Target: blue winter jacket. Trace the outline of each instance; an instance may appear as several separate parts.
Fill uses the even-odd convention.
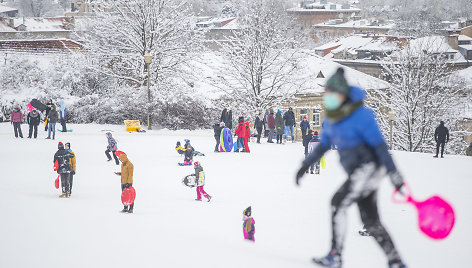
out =
[[[304,133],[305,132],[310,128],[309,122],[308,121],[304,121],[302,120],[300,124],[301,129]]]
[[[385,166],[389,173],[397,170],[388,151],[388,148],[381,133],[372,110],[363,105],[344,118],[336,122],[325,119],[322,126],[320,146],[319,144],[303,163],[308,166],[320,160],[324,153],[328,151],[332,145],[336,145],[340,156],[340,161],[343,167],[349,175],[353,173],[355,169],[366,163],[373,162]],[[366,93],[362,89],[355,87],[350,87],[350,98],[349,103],[356,103],[364,100]]]

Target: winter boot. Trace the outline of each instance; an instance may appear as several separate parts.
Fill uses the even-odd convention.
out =
[[[210,201],[212,197],[208,195],[207,199],[209,200],[206,202],[210,202]]]
[[[400,261],[389,261],[388,263],[388,267],[391,268],[407,268],[407,266]]]
[[[46,137],[45,139],[52,139],[50,137]]]
[[[433,156],[433,158],[438,158],[438,155],[434,155],[436,156]]]
[[[312,170],[311,169],[310,174],[314,174],[314,171]]]
[[[361,230],[359,230],[359,234],[362,236],[371,236],[371,233],[369,232],[365,229]]]
[[[133,213],[133,209],[130,209],[126,212],[130,213]]]
[[[441,158],[443,158],[445,157],[441,155]]]
[[[106,161],[108,162],[112,160],[112,159],[111,158]]]
[[[128,208],[125,208],[121,211],[120,212],[124,213],[128,212]]]
[[[68,194],[64,193],[60,195],[59,198],[65,198],[68,196],[66,195]]]
[[[312,258],[313,262],[317,264],[325,267],[336,268],[340,268],[342,267],[342,263],[341,256],[338,254],[333,254],[329,253],[328,255],[322,258]]]
[[[195,199],[195,201],[203,201],[200,199]]]

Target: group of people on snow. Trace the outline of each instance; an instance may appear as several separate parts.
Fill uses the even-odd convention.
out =
[[[67,132],[66,121],[66,109],[65,105],[63,101],[59,101],[60,109],[59,114],[56,109],[56,106],[51,99],[46,105],[45,112],[44,123],[45,121],[45,131],[48,131],[48,135],[45,139],[51,139],[51,133],[53,141],[55,138],[55,126],[59,119],[61,123],[62,127],[62,132]],[[37,138],[38,132],[38,127],[41,121],[41,115],[39,111],[34,107],[29,104],[28,106],[30,111],[27,114],[26,119],[26,123],[29,125],[28,138]],[[23,134],[22,132],[21,125],[24,121],[24,116],[19,105],[16,105],[10,117],[10,120],[14,127],[14,131],[15,137],[23,138]]]

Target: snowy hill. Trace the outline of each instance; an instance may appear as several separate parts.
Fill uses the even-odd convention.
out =
[[[57,133],[55,141],[45,140],[46,135],[41,126],[38,140],[15,139],[10,123],[0,123],[0,140],[2,171],[0,178],[0,202],[3,206],[3,215],[0,224],[0,267],[206,267],[315,267],[310,261],[312,257],[327,254],[330,242],[330,198],[346,176],[337,162],[337,152],[327,154],[327,167],[320,176],[305,175],[300,188],[295,186],[294,175],[303,157],[303,148],[300,143],[281,145],[263,143],[251,145],[251,154],[213,153],[214,140],[212,131],[178,131],[156,130],[145,133],[127,133],[122,126],[98,125],[68,125],[73,133]],[[434,241],[421,234],[416,225],[416,213],[411,206],[392,204],[390,197],[393,188],[387,178],[383,182],[379,196],[379,207],[382,219],[406,263],[415,268],[469,267],[472,218],[470,192],[472,184],[470,170],[472,157],[446,155],[446,159],[434,159],[428,154],[393,152],[394,158],[419,200],[438,193],[454,205],[457,218],[456,227],[445,241]],[[357,232],[362,226],[357,209],[354,205],[349,211],[349,225],[344,254],[345,268],[386,267],[386,258],[372,238],[359,236]],[[104,130],[111,130],[118,143],[118,148],[126,152],[135,169],[134,183],[137,193],[134,214],[121,214],[120,178],[112,173],[120,169],[112,162],[105,161],[106,138]],[[202,163],[206,174],[206,190],[213,198],[210,203],[194,201],[196,195],[195,190],[186,187],[180,182],[184,176],[193,172],[193,168],[176,166],[183,159],[174,151],[175,141],[189,138],[196,150],[204,152],[207,156],[194,158]],[[58,141],[69,142],[77,157],[77,170],[71,199],[59,199],[53,183],[56,176],[52,162]],[[254,244],[244,242],[242,231],[242,212],[248,205],[252,206],[256,229]],[[22,125],[24,134],[28,126]]]

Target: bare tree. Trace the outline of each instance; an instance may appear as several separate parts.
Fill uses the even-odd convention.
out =
[[[237,19],[238,28],[233,35],[228,37],[226,41],[221,43],[221,51],[225,60],[225,64],[220,76],[219,84],[237,101],[246,103],[249,112],[274,106],[290,98],[300,90],[301,84],[294,78],[299,65],[299,55],[295,49],[297,45],[297,41],[293,34],[296,23],[288,15],[277,0],[254,0],[242,2],[238,10],[241,15]]]
[[[455,76],[451,76],[452,64],[447,54],[448,46],[440,36],[423,38],[412,41],[402,50],[388,57],[383,64],[384,76],[388,78],[391,86],[386,92],[376,92],[370,96],[374,107],[383,115],[392,111],[396,114],[393,124],[393,148],[401,150],[419,152],[428,152],[432,151],[434,139],[434,131],[440,120],[445,121],[451,128],[451,132],[457,136],[451,139],[459,143],[464,141],[459,137],[465,133],[461,132],[459,121],[461,112],[457,109],[464,100],[464,91],[460,81]],[[389,122],[388,118],[379,113],[379,118],[385,134],[389,132]]]

